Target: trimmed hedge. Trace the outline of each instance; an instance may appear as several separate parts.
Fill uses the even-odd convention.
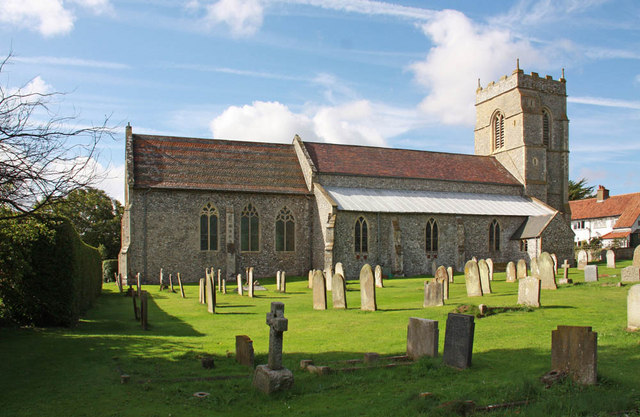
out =
[[[103,261],[102,262],[102,278],[103,282],[110,282],[114,281],[114,273],[118,272],[118,259],[108,259]]]
[[[4,221],[0,226],[0,296],[2,300],[1,311],[4,319],[23,325],[48,326],[69,326],[76,323],[81,314],[89,308],[102,289],[101,268],[101,260],[98,250],[84,243],[68,220],[59,218],[39,221],[33,219],[9,221]]]

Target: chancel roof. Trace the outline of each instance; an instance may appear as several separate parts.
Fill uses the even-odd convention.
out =
[[[515,177],[492,156],[483,156],[375,147],[304,142],[306,148],[316,168],[319,173],[384,177],[442,180],[511,185],[521,185]]]
[[[134,186],[139,187],[256,192],[295,194],[309,194],[292,144],[282,144],[187,138],[133,134]]]

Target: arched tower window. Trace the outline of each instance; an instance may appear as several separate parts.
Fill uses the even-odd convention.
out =
[[[354,236],[354,249],[356,253],[363,253],[368,252],[368,227],[367,222],[361,215],[356,221],[355,225]]]
[[[430,218],[426,225],[425,239],[426,245],[426,252],[438,252],[438,225],[434,218]]]
[[[494,145],[494,149],[499,149],[504,147],[504,115],[500,112],[495,114],[493,122]]]
[[[202,209],[200,215],[200,249],[204,251],[209,250],[213,251],[218,250],[218,220],[219,216],[216,207],[210,203],[207,203]]]
[[[550,144],[551,130],[551,118],[549,113],[546,109],[542,111],[542,118],[543,124],[542,133],[543,145],[548,148]]]
[[[257,211],[252,204],[248,204],[243,210],[241,214],[241,250],[255,252],[259,251],[259,216]]]
[[[293,215],[289,209],[285,206],[279,212],[276,218],[275,226],[276,246],[276,251],[295,251],[295,220]]]
[[[500,251],[500,226],[498,222],[494,219],[489,227],[489,251],[493,252],[494,251]]]

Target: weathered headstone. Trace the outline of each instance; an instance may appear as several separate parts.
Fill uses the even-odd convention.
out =
[[[450,283],[454,283],[454,276],[453,267],[449,266],[448,268],[447,266],[447,272],[449,280]]]
[[[550,289],[554,290],[557,289],[556,281],[555,277],[554,266],[553,258],[547,252],[543,252],[538,259],[538,266],[539,274],[538,278],[541,280],[541,289]]]
[[[204,278],[200,278],[199,283],[199,302],[200,304],[204,304],[206,303],[205,284],[205,280]]]
[[[449,278],[445,266],[441,266],[436,269],[435,276],[435,280],[441,284],[443,288],[443,299],[448,301],[449,297]]]
[[[420,318],[410,317],[407,329],[407,355],[414,361],[424,356],[437,357],[438,353],[439,336],[438,321]]]
[[[288,320],[284,316],[284,304],[280,302],[271,302],[271,312],[267,314],[266,324],[270,326],[268,365],[258,365],[254,373],[253,386],[265,393],[270,394],[276,391],[289,389],[292,387],[294,380],[292,372],[282,366],[283,332],[288,330]]]
[[[540,299],[541,281],[534,277],[526,277],[518,280],[518,299],[517,304],[532,307],[540,307]]]
[[[143,330],[147,330],[148,328],[148,293],[147,291],[143,291],[141,292],[140,303],[140,316],[141,326]]]
[[[217,275],[216,273],[217,278],[218,290],[220,293],[222,290],[222,273],[221,269],[217,269]]]
[[[475,329],[474,316],[454,313],[449,313],[447,320],[446,325],[443,361],[446,365],[460,369],[464,369],[471,366],[474,334]]]
[[[468,297],[481,296],[483,295],[480,280],[480,273],[478,268],[477,261],[471,260],[466,263],[464,268],[466,288]]]
[[[491,258],[487,258],[486,261],[487,264],[489,269],[489,280],[492,281],[493,281],[494,269],[494,264],[492,259]]]
[[[516,270],[516,275],[517,279],[523,278],[527,276],[528,276],[527,265],[525,260],[524,259],[520,259],[517,263]]]
[[[282,270],[281,275],[280,288],[280,292],[285,293],[286,293],[286,272]]]
[[[308,288],[312,289],[313,287],[313,282],[314,270],[309,270],[308,275]]]
[[[339,274],[343,276],[343,277],[347,277],[346,276],[344,272],[343,264],[341,262],[337,262],[335,266],[334,275],[337,274]]]
[[[374,272],[375,278],[375,284],[376,288],[382,288],[384,287],[383,282],[382,272],[382,268],[380,265],[376,265]]]
[[[435,276],[435,272],[437,269],[437,264],[435,260],[433,260],[431,264],[431,268],[430,272],[432,276]]]
[[[169,280],[170,290],[171,292],[175,292],[173,284],[172,274],[170,272],[169,276]]]
[[[361,306],[361,310],[368,311],[376,311],[377,307],[373,272],[369,264],[365,264],[362,268],[360,272],[360,278],[359,280],[360,284]]]
[[[435,279],[433,279],[429,282],[425,281],[424,284],[424,298],[423,307],[441,306],[444,305],[443,290],[442,284]]]
[[[254,296],[254,289],[255,291],[253,272],[253,267],[249,267],[248,280],[248,296],[251,298],[255,297]]]
[[[591,327],[581,326],[558,326],[556,330],[552,331],[552,369],[566,372],[572,377],[573,381],[577,382],[581,384],[592,385],[597,383],[597,333],[593,332]]]
[[[225,278],[224,277],[221,281],[222,285],[222,294],[226,294],[227,292],[227,282]]]
[[[279,293],[281,286],[281,272],[279,269],[276,274],[276,291],[278,291]]]
[[[577,258],[578,266],[577,264],[577,269],[582,271],[587,264],[588,262],[588,255],[586,251],[581,249],[578,253]]]
[[[478,266],[480,277],[480,281],[482,290],[482,294],[491,294],[491,286],[489,276],[489,268],[487,263],[484,259],[478,260]]]
[[[478,260],[476,256],[475,256],[473,256],[471,260],[475,261],[477,264]]]
[[[213,274],[209,274],[208,278],[206,282],[206,287],[205,289],[206,293],[207,311],[212,314],[215,313],[216,301],[216,295],[215,282]]]
[[[515,264],[511,261],[507,263],[506,270],[506,282],[516,282],[517,279],[516,274],[516,268]]]
[[[163,268],[160,268],[159,278],[159,282],[160,290],[161,292],[164,288],[164,281],[163,272]]]
[[[117,285],[120,294],[121,293],[123,292],[122,276],[120,273],[114,273],[116,285]]]
[[[329,267],[324,270],[325,287],[326,291],[332,291],[331,282],[333,276],[332,269],[333,268]]]
[[[632,285],[629,290],[627,300],[627,313],[628,319],[627,328],[630,330],[638,330],[640,327],[640,284]]]
[[[584,281],[587,282],[597,282],[598,280],[598,266],[596,265],[586,265],[584,268]]]
[[[322,271],[318,270],[313,270],[313,287],[312,285],[313,292],[313,310],[326,310],[327,306],[325,284],[324,276]]]
[[[334,309],[347,309],[346,292],[346,287],[344,277],[337,272],[335,272],[332,281],[332,304]]]
[[[235,359],[239,364],[251,367],[252,369],[254,366],[254,353],[253,342],[248,336],[244,335],[236,335],[235,354]]]
[[[180,290],[181,298],[185,298],[185,295],[183,285],[181,279],[180,273],[178,273],[177,276],[178,281]]]
[[[606,253],[607,268],[610,268],[615,269],[616,267],[616,259],[615,252],[612,250],[607,250]]]
[[[631,266],[626,267],[621,270],[621,282],[640,282],[640,267],[631,265]]]
[[[137,301],[138,297],[136,292],[135,291],[132,295],[133,307],[135,320],[138,321],[140,320],[140,310],[138,306],[137,305]]]
[[[530,276],[536,277],[536,278],[540,279],[539,264],[539,259],[536,257],[532,257],[530,261]]]
[[[142,289],[141,284],[141,277],[140,273],[137,273],[136,276],[137,294],[138,298],[140,298],[141,293]]]
[[[634,250],[633,254],[633,258],[632,265],[640,267],[640,245],[638,245]]]

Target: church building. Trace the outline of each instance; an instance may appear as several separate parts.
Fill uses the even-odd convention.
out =
[[[497,265],[537,256],[543,251],[557,254],[559,260],[573,259],[573,237],[568,200],[568,119],[566,113],[566,80],[523,73],[519,68],[509,75],[476,90],[475,155],[308,142],[296,135],[290,144],[251,142],[134,134],[130,125],[126,129],[126,161],[125,210],[122,223],[122,246],[119,258],[119,272],[130,277],[139,272],[146,282],[155,281],[162,267],[166,274],[180,272],[184,281],[197,281],[208,267],[220,268],[228,278],[253,265],[256,277],[274,276],[277,270],[285,270],[288,275],[305,275],[309,269],[327,269],[341,261],[348,279],[356,279],[363,264],[381,265],[386,272],[400,277],[432,273],[432,264],[451,266],[459,272],[470,258],[492,258]]]

